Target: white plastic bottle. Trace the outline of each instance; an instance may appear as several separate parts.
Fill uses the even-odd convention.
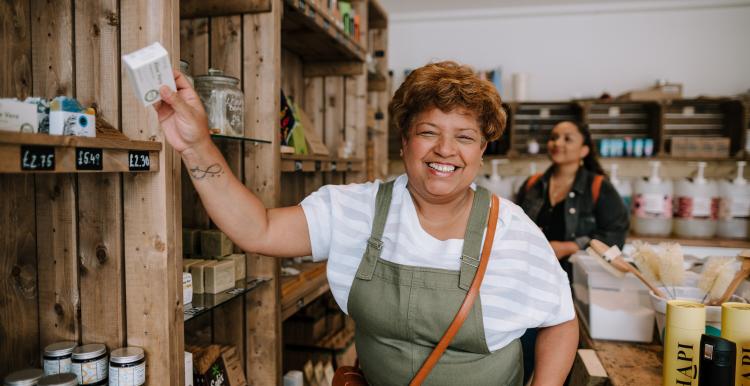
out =
[[[635,184],[633,198],[633,214],[632,218],[633,230],[636,234],[642,235],[659,236],[667,236],[671,233],[672,227],[672,204],[673,186],[671,180],[662,180],[659,175],[660,161],[650,161],[652,172],[650,177],[638,179]]]
[[[483,178],[480,184],[491,192],[503,198],[508,199],[512,199],[512,182],[510,178],[502,178],[499,173],[498,170],[499,165],[509,163],[509,159],[491,159],[492,173],[489,178]]]
[[[737,177],[732,181],[721,181],[719,188],[720,201],[719,208],[719,217],[717,233],[719,237],[728,238],[744,239],[749,237],[748,231],[750,220],[750,185],[747,184],[747,180],[743,177],[743,173],[746,161],[737,161]]]
[[[688,178],[682,179],[675,184],[674,193],[674,234],[680,237],[711,238],[716,234],[719,204],[719,198],[718,189],[715,182],[705,179],[704,174],[706,162],[698,162],[698,169],[696,177],[692,179]]]
[[[618,172],[619,165],[615,163],[610,165],[610,174],[609,179],[615,188],[625,204],[626,208],[630,208],[632,200],[632,184],[627,180],[618,178]]]

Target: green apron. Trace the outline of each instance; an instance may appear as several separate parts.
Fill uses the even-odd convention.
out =
[[[490,203],[490,196],[487,190],[478,186],[476,190],[464,239],[460,271],[417,267],[397,264],[381,259],[382,236],[392,196],[393,182],[381,184],[376,200],[376,212],[371,235],[354,279],[348,300],[349,313],[356,323],[355,341],[360,365],[370,385],[407,385],[440,339],[461,305],[477,270]],[[521,385],[523,373],[521,346],[518,339],[491,354],[486,343],[480,301],[478,297],[472,311],[423,385]]]

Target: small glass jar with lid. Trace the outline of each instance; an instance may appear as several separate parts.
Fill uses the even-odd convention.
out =
[[[4,380],[4,386],[36,386],[38,382],[44,375],[43,371],[40,369],[31,369],[31,368],[14,372],[6,376]]]
[[[72,373],[59,373],[61,374],[48,375],[41,378],[38,383],[38,386],[77,386],[78,384],[76,375]]]
[[[107,350],[105,345],[101,344],[88,344],[74,348],[72,355],[72,372],[77,376],[79,385],[107,385],[108,365]]]
[[[45,347],[43,357],[43,364],[44,374],[48,375],[71,372],[71,359],[73,350],[77,347],[77,343],[72,341],[64,341],[51,344]]]
[[[109,371],[109,386],[140,386],[145,384],[146,376],[146,368],[144,350],[139,347],[126,347],[114,350],[110,353]]]
[[[205,107],[208,118],[209,128],[212,134],[217,134],[229,136],[242,137],[244,133],[244,95],[239,86],[239,79],[229,76],[224,75],[223,71],[215,69],[209,69],[209,74],[195,77],[195,82],[196,90],[202,101]]]

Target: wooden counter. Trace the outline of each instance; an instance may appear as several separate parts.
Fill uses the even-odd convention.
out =
[[[695,246],[714,247],[737,248],[747,249],[750,248],[750,240],[724,239],[720,239],[716,238],[708,239],[693,238],[689,239],[673,237],[654,237],[634,235],[629,235],[626,242],[631,243],[635,240],[639,240],[647,243],[656,244],[663,242],[675,242],[680,244],[683,246]]]

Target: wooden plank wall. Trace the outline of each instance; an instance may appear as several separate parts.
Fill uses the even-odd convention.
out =
[[[35,194],[33,175],[2,175],[0,179],[0,195],[5,198],[0,206],[0,350],[15,355],[6,355],[0,362],[0,379],[13,370],[39,364],[39,333],[35,207],[33,198]],[[0,61],[0,97],[12,97],[25,98],[31,94],[32,82],[30,8],[28,1],[0,2],[0,50],[4,56]]]
[[[388,164],[389,152],[397,155],[400,148],[400,140],[398,135],[392,140],[388,137],[394,135],[394,133],[389,133],[388,118],[388,105],[390,101],[391,94],[390,87],[390,78],[386,83],[386,91],[374,91],[368,93],[368,106],[375,111],[383,114],[383,119],[375,121],[376,128],[377,133],[373,136],[374,154],[374,169],[375,173],[374,178],[379,179],[384,179],[388,174]],[[370,39],[370,52],[382,51],[386,54],[381,58],[376,58],[377,69],[387,75],[387,62],[388,58],[387,41],[388,34],[386,29],[375,29],[369,31]],[[389,141],[390,145],[397,144],[393,149],[389,149]]]
[[[180,192],[179,156],[166,144],[161,156],[159,173],[137,174],[126,174],[123,179],[124,215],[124,240],[125,258],[127,344],[144,347],[148,358],[147,377],[151,380],[171,380],[177,382],[184,377],[183,344],[183,323],[181,255],[181,230],[176,228],[181,223]],[[121,3],[120,23],[121,27],[121,52],[130,52],[158,40],[172,55],[173,67],[177,67],[179,56],[179,0],[134,0]],[[143,107],[128,86],[122,89],[122,116],[129,118],[122,121],[122,131],[130,138],[143,140],[163,138],[153,109]]]
[[[279,100],[277,96],[280,88],[281,34],[280,26],[283,7],[282,0],[273,0],[271,12],[243,15],[243,88],[246,100],[246,136],[268,140],[270,144],[246,146],[245,155],[245,182],[267,207],[277,207],[279,203],[280,179],[280,163],[278,127]],[[246,344],[247,350],[246,367],[249,385],[272,385],[281,384],[281,354],[280,274],[280,267],[277,258],[249,254],[247,264],[248,275],[272,278],[270,282],[246,296]]]

